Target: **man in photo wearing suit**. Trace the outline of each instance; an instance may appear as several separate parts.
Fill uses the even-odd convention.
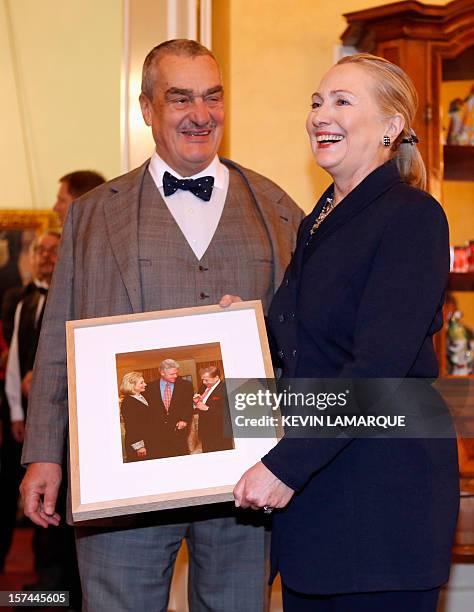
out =
[[[152,441],[150,458],[159,458],[185,455],[189,454],[187,439],[189,434],[189,426],[192,420],[193,400],[193,388],[192,383],[178,376],[179,364],[172,359],[165,359],[160,364],[160,379],[150,382],[144,394],[154,415],[153,421],[155,425],[155,430],[151,437]]]
[[[199,416],[198,433],[202,446],[202,452],[210,452],[228,450],[234,448],[233,444],[232,433],[227,396],[226,388],[220,377],[220,370],[215,366],[209,366],[204,368],[200,369],[199,373],[204,387],[200,395],[195,395],[194,400],[195,408],[198,412]]]
[[[144,121],[151,127],[156,147],[151,159],[128,174],[104,184],[71,205],[65,222],[59,262],[52,282],[36,362],[22,462],[29,465],[21,488],[26,512],[39,526],[57,525],[59,519],[55,509],[68,416],[67,395],[65,320],[215,304],[228,305],[235,294],[245,299],[261,299],[266,310],[289,262],[302,212],[285,192],[270,180],[231,161],[218,159],[217,152],[223,135],[224,115],[223,88],[218,64],[210,51],[194,41],[178,40],[157,45],[145,58],[140,99]],[[264,528],[252,525],[248,513],[235,511],[231,503],[139,515],[110,521],[110,526],[77,527],[77,547],[86,610],[166,610],[175,558],[184,537],[187,541],[190,559],[189,596],[191,612],[261,612],[267,595]],[[163,470],[170,464],[163,458]]]

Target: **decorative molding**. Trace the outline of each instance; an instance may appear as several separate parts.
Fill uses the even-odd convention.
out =
[[[209,49],[212,49],[212,0],[200,0],[200,42]]]
[[[123,48],[121,69],[120,90],[120,136],[121,158],[121,171],[124,173],[130,169],[130,123],[129,119],[130,111],[129,97],[130,85],[130,0],[123,0]]]
[[[23,80],[19,54],[16,44],[12,13],[10,5],[10,0],[4,0],[4,11],[11,58],[12,70],[14,79],[21,130],[21,136],[23,144],[27,174],[32,205],[35,209],[38,203],[37,191],[35,181],[33,146],[32,140],[33,130],[31,124],[30,114],[28,111],[27,98]]]
[[[196,40],[198,39],[198,11],[197,0],[187,0],[186,21],[186,38]]]
[[[49,209],[39,210],[21,210],[5,209],[0,211],[0,230],[20,230],[31,229],[35,230],[38,235],[50,229],[56,229],[60,227],[59,220],[55,212]]]
[[[198,36],[198,0],[167,0],[167,39],[184,38],[197,40]]]
[[[167,39],[174,39],[178,37],[178,4],[177,0],[167,0],[167,13],[166,17],[167,21]]]

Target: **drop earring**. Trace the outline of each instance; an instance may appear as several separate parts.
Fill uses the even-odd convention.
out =
[[[386,135],[384,135],[383,138],[383,145],[386,147],[390,147],[391,143],[390,137]]]

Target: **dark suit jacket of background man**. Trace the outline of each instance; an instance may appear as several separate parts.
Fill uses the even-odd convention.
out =
[[[14,327],[14,320],[16,308],[19,302],[22,298],[25,290],[25,286],[14,286],[16,287],[11,287],[4,292],[2,303],[2,312],[1,312],[3,328],[2,329],[4,338],[9,346],[11,344]]]
[[[138,237],[138,222],[142,187],[148,168],[148,161],[140,167],[93,190],[72,204],[64,226],[59,256],[48,297],[32,385],[33,389],[22,459],[23,463],[50,462],[61,464],[68,422],[65,321],[71,320],[142,312],[147,292],[156,289],[143,286],[140,269]],[[250,191],[267,233],[273,254],[272,264],[273,292],[279,286],[294,247],[296,230],[302,218],[302,212],[282,189],[267,178],[227,160],[221,160],[240,178],[241,188]]]
[[[4,336],[9,346],[12,340],[16,310],[21,301],[22,307],[19,323],[18,334],[18,349],[21,377],[23,378],[27,372],[32,371],[36,353],[42,321],[42,314],[44,310],[44,304],[41,313],[36,313],[39,297],[44,290],[39,290],[32,281],[24,287],[16,287],[8,289],[5,293],[2,308],[2,316]]]
[[[154,430],[149,436],[151,445],[150,450],[151,456],[148,458],[157,458],[179,456],[189,454],[187,440],[190,430],[193,408],[193,387],[190,382],[178,376],[175,382],[169,408],[167,412],[162,399],[159,379],[150,382],[143,395],[147,400],[152,411]],[[176,425],[177,421],[185,421],[188,426],[178,431]]]
[[[61,588],[74,590],[74,598],[80,598],[80,585],[75,555],[74,534],[70,526],[62,524],[60,528],[44,530],[36,528],[33,544],[35,560],[39,573],[38,583],[43,588],[57,589]],[[2,317],[7,330],[8,342],[11,343],[14,326],[14,319],[17,306],[22,303],[18,334],[18,352],[21,377],[33,369],[40,331],[42,324],[42,311],[36,318],[38,301],[41,293],[33,282],[24,287],[11,288],[5,292],[2,308]],[[21,445],[13,439],[10,432],[9,415],[7,415],[8,427],[2,444],[0,487],[2,494],[2,502],[0,509],[1,536],[0,541],[0,560],[9,549],[15,525],[20,482],[25,472],[21,464]],[[59,512],[64,515],[66,504],[67,481],[63,481],[59,490],[57,506]],[[22,404],[25,416],[30,399],[22,396]]]
[[[2,418],[4,430],[0,456],[0,489],[2,493],[2,503],[0,509],[0,524],[2,525],[0,535],[0,565],[2,565],[10,548],[15,526],[19,493],[19,486],[24,475],[24,469],[21,464],[21,453],[22,445],[13,438],[11,431],[10,409],[6,395],[3,390],[1,400],[3,405]],[[39,294],[35,290],[35,285],[31,282],[28,286],[10,287],[4,294],[2,309],[2,322],[6,340],[9,346],[12,342],[15,314],[18,306],[22,301],[22,309],[19,322],[18,337],[18,352],[21,380],[28,371],[32,370],[38,343],[41,320],[41,316],[36,322],[35,317]],[[27,410],[27,398],[22,395],[22,406],[25,417]]]

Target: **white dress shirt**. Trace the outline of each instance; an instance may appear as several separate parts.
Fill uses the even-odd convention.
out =
[[[222,214],[229,185],[229,169],[221,163],[216,155],[211,164],[200,173],[187,177],[183,177],[165,163],[155,151],[151,158],[149,166],[149,171],[156,185],[168,208],[198,260],[202,258],[212,240]],[[211,175],[214,179],[214,185],[209,202],[205,202],[190,192],[178,189],[175,193],[169,196],[164,196],[163,183],[163,175],[166,170],[178,179],[189,178],[194,179]]]
[[[11,422],[18,421],[24,421],[25,417],[22,405],[21,378],[18,339],[19,325],[23,303],[22,299],[18,304],[15,311],[13,333],[7,361],[5,379],[5,390],[7,397],[10,410],[10,416]],[[41,294],[39,298],[35,315],[35,321],[37,322],[42,311],[47,295]],[[46,289],[50,288],[48,284],[34,279],[35,286]]]
[[[202,395],[202,402],[205,404],[215,389],[220,383],[221,381],[219,377],[219,380],[211,387],[206,389]]]

